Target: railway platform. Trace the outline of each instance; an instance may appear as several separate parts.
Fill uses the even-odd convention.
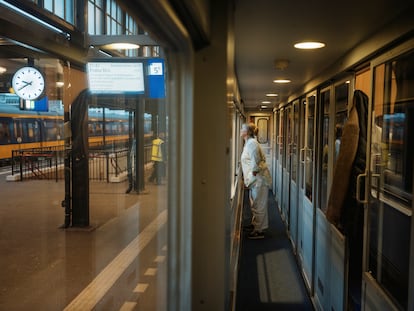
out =
[[[23,310],[160,310],[165,309],[166,293],[167,216],[166,201],[167,189],[166,185],[146,185],[144,194],[125,193],[128,186],[126,182],[116,183],[90,181],[90,226],[86,228],[60,228],[64,221],[64,209],[60,206],[64,196],[64,181],[42,180],[30,180],[19,182],[6,182],[8,172],[1,171],[0,176],[0,247],[1,251],[0,262],[2,269],[0,276],[0,310],[18,311]]]

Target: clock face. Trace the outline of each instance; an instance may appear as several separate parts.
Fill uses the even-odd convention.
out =
[[[40,71],[35,68],[31,67],[23,67],[18,70],[14,75],[12,81],[12,86],[16,95],[23,99],[30,100],[35,100],[43,93],[45,85],[44,78]]]

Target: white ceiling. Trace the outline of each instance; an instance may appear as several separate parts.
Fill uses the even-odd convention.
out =
[[[235,35],[236,69],[242,99],[246,108],[257,108],[266,97],[265,93],[274,92],[279,94],[278,99],[273,101],[273,105],[277,105],[279,101],[286,101],[288,97],[299,90],[306,83],[343,56],[344,54],[395,18],[410,6],[414,16],[412,0],[350,0],[342,2],[331,0],[297,0],[291,1],[269,0],[236,0],[235,15]],[[327,44],[325,48],[317,50],[299,50],[294,48],[292,44],[304,40],[321,41]],[[276,59],[287,59],[289,63],[288,67],[283,70],[276,68],[274,64]],[[279,85],[272,82],[275,78],[287,78],[293,81],[289,84]]]

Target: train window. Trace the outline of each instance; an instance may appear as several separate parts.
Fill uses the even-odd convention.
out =
[[[380,286],[391,295],[394,300],[402,309],[406,309],[408,304],[408,293],[410,246],[413,169],[414,150],[409,144],[414,138],[414,129],[412,125],[414,121],[414,52],[408,54],[378,65],[374,69],[371,142],[371,168],[369,215],[369,255],[368,268]]]
[[[285,150],[285,154],[283,163],[283,167],[287,168],[288,170],[290,169],[291,161],[290,153],[291,153],[292,132],[292,112],[293,114],[292,109],[293,108],[289,107],[286,110],[285,118],[287,118],[283,121],[286,122],[286,138],[285,143],[286,145]]]
[[[257,135],[257,139],[260,144],[263,144],[268,143],[268,119],[266,118],[258,118],[257,123],[258,132]]]
[[[292,158],[291,161],[291,172],[292,180],[295,181],[297,180],[297,168],[298,162],[297,164],[298,157],[299,135],[299,101],[295,101],[293,104],[293,127],[291,151]]]
[[[331,155],[329,145],[329,130],[330,126],[329,122],[330,100],[330,89],[321,93],[321,108],[323,112],[322,121],[321,146],[322,150],[322,156],[320,178],[320,203],[319,207],[326,213],[327,205],[328,183],[328,175],[329,159]]]
[[[0,144],[7,144],[11,142],[10,124],[10,120],[12,119],[0,118]]]
[[[103,123],[100,121],[96,122],[95,123],[95,135],[100,136],[104,135],[103,134]]]
[[[88,130],[89,136],[94,136],[94,131],[95,133],[94,126],[94,122],[93,124],[90,120],[88,123]]]
[[[24,137],[24,141],[27,142],[36,142],[41,141],[40,129],[39,122],[36,120],[25,120],[23,121],[24,125],[24,131],[25,129]]]
[[[43,123],[43,125],[45,133],[44,132],[45,140],[48,141],[53,141],[61,138],[61,130],[59,127],[58,120],[44,120]]]
[[[316,106],[316,96],[312,95],[307,98],[307,118],[306,125],[307,123],[306,132],[306,140],[305,159],[305,183],[306,195],[310,201],[312,201],[313,183],[313,159],[314,137],[315,108]]]
[[[283,158],[282,156],[283,154],[283,149],[284,131],[284,126],[283,122],[284,116],[284,111],[285,110],[281,109],[279,114],[278,127],[279,128],[278,135],[277,143],[278,147],[278,157],[280,162]]]
[[[107,121],[107,119],[103,124],[105,128],[105,135],[111,135],[115,133],[116,133],[116,126],[115,122],[111,121]]]
[[[339,152],[339,151],[342,134],[342,130],[344,125],[347,120],[348,116],[348,110],[349,88],[349,83],[344,83],[335,87],[335,145],[335,161]]]

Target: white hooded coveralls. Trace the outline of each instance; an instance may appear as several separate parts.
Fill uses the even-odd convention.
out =
[[[255,138],[249,138],[245,143],[241,157],[241,162],[245,185],[249,187],[250,191],[251,208],[253,216],[252,223],[255,231],[261,231],[268,228],[268,213],[267,209],[268,197],[268,191],[271,181],[270,173],[267,167],[264,154],[259,144]],[[252,172],[257,172],[255,177]]]

